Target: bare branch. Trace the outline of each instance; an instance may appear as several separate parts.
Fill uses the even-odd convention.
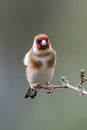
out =
[[[76,87],[71,85],[70,84],[68,80],[67,80],[65,76],[62,76],[60,81],[58,83],[60,84],[58,85],[51,84],[51,86],[53,89],[54,90],[58,88],[63,88],[70,89],[74,90],[78,92],[82,95],[87,95],[87,91],[83,88],[83,85],[86,81],[87,83],[87,77],[85,77],[85,70],[83,69],[81,69],[80,74],[80,82],[77,86],[76,84]],[[36,85],[36,89],[37,91],[41,89],[43,89],[50,90],[52,88],[50,88],[46,85],[47,86],[43,86],[37,83]],[[54,91],[47,91],[47,93],[51,93]]]

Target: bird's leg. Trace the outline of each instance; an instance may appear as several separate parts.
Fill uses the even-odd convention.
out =
[[[34,83],[30,85],[32,90],[36,90],[36,86],[37,88],[36,83],[35,85]]]
[[[47,89],[46,90],[47,94],[53,93],[54,91],[54,86],[51,84],[47,83],[46,85]]]

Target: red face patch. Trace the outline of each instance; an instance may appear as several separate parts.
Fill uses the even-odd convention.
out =
[[[40,34],[36,36],[35,39],[36,43],[36,47],[40,50],[44,50],[48,48],[49,48],[50,44],[50,42],[48,40],[48,36],[45,34]],[[43,40],[46,40],[46,45],[41,45],[41,43],[39,43]]]
[[[46,45],[42,46],[40,44],[36,44],[36,47],[40,50],[44,50],[48,48],[49,48],[50,44],[49,41]]]
[[[41,35],[38,35],[34,38],[37,40],[35,41],[44,39],[48,38],[48,36],[44,34],[39,34]]]

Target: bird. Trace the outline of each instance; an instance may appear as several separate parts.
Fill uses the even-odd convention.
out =
[[[34,86],[38,83],[44,86],[47,86],[47,91],[48,93],[52,93],[53,91],[53,87],[50,83],[53,77],[56,64],[57,55],[55,50],[53,49],[51,44],[49,40],[47,35],[45,34],[39,34],[34,37],[34,41],[32,46],[29,51],[25,54],[23,61],[23,62],[26,67],[26,77],[29,84],[30,85],[28,90],[25,96],[25,98],[29,98],[28,97],[35,99],[33,98],[36,98],[37,94],[36,86]]]

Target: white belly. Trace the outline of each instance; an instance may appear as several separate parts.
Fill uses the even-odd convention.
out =
[[[51,81],[52,78],[54,73],[54,68],[46,68],[48,67],[44,65],[43,67],[37,70],[36,69],[32,71],[31,69],[31,72],[29,74],[29,80],[30,84],[35,83],[39,83],[43,85],[44,85]]]

